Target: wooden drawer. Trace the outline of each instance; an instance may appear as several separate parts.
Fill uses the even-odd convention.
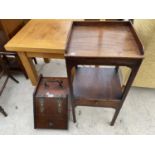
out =
[[[37,128],[44,129],[67,129],[68,127],[68,120],[65,118],[60,117],[56,117],[48,115],[40,116],[36,115],[38,116],[35,116],[35,121],[34,125],[36,125],[33,127]]]

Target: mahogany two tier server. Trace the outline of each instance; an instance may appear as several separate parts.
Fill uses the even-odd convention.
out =
[[[67,48],[65,54],[69,86],[73,117],[74,122],[76,122],[76,118],[75,109],[76,106],[91,106],[111,108],[116,109],[110,125],[114,125],[114,124],[122,106],[140,66],[144,57],[144,52],[143,47],[134,29],[132,24],[129,22],[109,22],[105,21],[101,22],[88,22],[83,22],[74,22],[73,21]],[[125,85],[122,85],[120,79],[120,75],[118,70],[120,66],[125,66],[130,68],[131,72],[128,80]]]

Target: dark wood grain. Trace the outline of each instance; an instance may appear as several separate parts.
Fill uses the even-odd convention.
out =
[[[45,115],[40,117],[40,115],[34,117],[36,117],[36,123],[37,121],[36,126],[36,128],[39,129],[67,129],[68,127],[68,123],[67,119],[57,118],[53,117],[50,115]]]
[[[33,96],[33,100],[34,120],[34,128],[39,128],[44,129],[48,128],[49,129],[67,129],[68,125],[68,83],[66,78],[60,78],[55,77],[55,78],[48,77],[44,77],[41,75],[39,79],[39,81],[34,92]],[[60,87],[59,83],[55,82],[56,80],[59,81],[61,80],[63,83],[62,82],[62,87]]]
[[[142,48],[139,47],[142,46],[138,44],[136,35],[130,22],[74,22],[72,28],[72,32],[70,38],[70,42],[68,43],[68,47],[67,56],[92,57],[141,57],[142,55]]]
[[[122,95],[120,80],[117,73],[116,74],[115,68],[99,68],[83,67],[79,67],[76,71],[74,80],[73,85],[73,90],[75,98],[83,98],[88,99],[86,98],[93,99],[99,99],[116,100],[120,100]],[[112,85],[113,87],[110,86]]]
[[[90,106],[105,107],[114,108],[115,112],[111,124],[113,126],[121,109],[139,68],[144,57],[143,47],[131,23],[129,22],[74,22],[72,26],[71,33],[65,55],[70,95],[71,106],[72,106],[73,121],[76,122],[75,107],[78,106]],[[131,72],[128,80],[126,86],[121,88],[118,73],[119,66],[125,66],[130,68]],[[100,68],[99,69],[100,65],[109,66],[115,66],[115,68]],[[88,65],[88,69],[84,67],[80,68],[79,65]],[[95,65],[95,68],[91,68],[90,65]],[[76,68],[74,74],[72,74],[74,68]]]

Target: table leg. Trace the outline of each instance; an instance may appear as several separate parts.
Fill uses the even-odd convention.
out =
[[[50,61],[50,59],[48,58],[44,58],[44,62],[47,63],[51,62]]]
[[[22,52],[18,52],[18,54],[25,69],[27,73],[29,78],[34,86],[35,84],[36,86],[38,79],[38,75],[34,65],[32,61],[32,59],[27,57],[26,53]]]

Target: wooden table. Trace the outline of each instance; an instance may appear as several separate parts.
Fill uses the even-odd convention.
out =
[[[129,22],[73,22],[72,27],[68,44],[65,55],[67,70],[69,86],[73,117],[74,122],[76,122],[75,107],[78,106],[87,106],[113,108],[115,111],[111,124],[113,126],[115,122],[134,79],[138,71],[142,61],[144,57],[144,53],[142,45],[131,23]],[[118,69],[119,66],[124,66],[130,68],[131,72],[127,82],[125,86],[121,85]],[[74,68],[74,74],[71,73]]]
[[[30,79],[33,85],[36,85],[38,80],[38,75],[34,66],[32,62],[31,57],[52,58],[64,58],[64,50],[65,52],[67,42],[71,27],[73,21],[69,20],[30,20],[10,41],[5,45],[5,49],[8,51],[16,51],[18,54],[21,60]]]

